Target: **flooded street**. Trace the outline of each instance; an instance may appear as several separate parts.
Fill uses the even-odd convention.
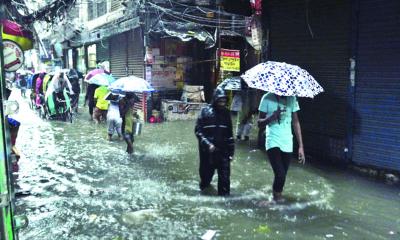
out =
[[[124,142],[116,140],[107,142],[105,125],[96,125],[89,121],[87,110],[83,108],[72,124],[68,123],[42,120],[30,110],[26,101],[21,107],[22,123],[17,144],[23,155],[19,163],[18,186],[31,194],[18,199],[17,208],[19,214],[26,214],[29,220],[29,226],[20,232],[20,240],[105,239],[199,239],[208,230],[217,230],[215,239],[400,239],[400,189],[343,171],[330,169],[319,169],[310,165],[301,166],[294,162],[291,166],[285,189],[286,203],[261,207],[257,204],[263,200],[271,199],[272,170],[266,160],[266,155],[255,148],[254,134],[250,144],[243,142],[237,143],[235,156],[232,166],[231,188],[232,197],[200,196],[198,188],[198,162],[197,141],[194,135],[194,121],[167,122],[160,124],[145,124],[141,135],[135,139],[135,151],[133,156],[127,156]],[[213,185],[217,186],[215,175]]]

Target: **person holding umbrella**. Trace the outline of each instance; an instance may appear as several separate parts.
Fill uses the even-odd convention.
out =
[[[274,173],[273,190],[273,200],[280,203],[283,199],[282,194],[293,150],[293,141],[292,126],[294,130],[298,144],[298,158],[300,163],[305,164],[305,159],[304,148],[299,118],[297,113],[300,109],[298,102],[296,97],[313,97],[324,91],[323,89],[307,71],[297,66],[285,63],[269,61],[268,62],[259,64],[246,72],[242,77],[245,80],[249,87],[259,89],[267,92],[262,98],[259,105],[259,114],[258,125],[261,129],[265,128],[266,141],[265,146],[270,164]]]
[[[121,115],[122,121],[122,134],[124,139],[127,144],[127,148],[126,152],[129,154],[132,154],[134,149],[133,148],[134,137],[133,134],[133,125],[135,121],[139,118],[138,115],[134,109],[134,105],[135,103],[140,101],[140,99],[135,93],[131,92],[127,92],[124,97],[120,100],[119,105],[120,117]]]
[[[128,76],[120,78],[109,85],[109,89],[112,91],[120,91],[121,93],[125,93],[125,97],[121,99],[119,105],[120,113],[122,120],[122,134],[127,144],[127,153],[132,155],[133,151],[134,133],[133,124],[139,121],[139,117],[137,113],[134,108],[134,104],[139,102],[142,100],[134,93],[150,92],[155,90],[145,79],[134,76]]]
[[[296,97],[290,97],[280,96],[272,93],[268,93],[263,96],[259,106],[259,114],[258,125],[261,129],[266,127],[266,142],[265,146],[269,160],[275,176],[273,184],[273,199],[276,201],[281,201],[282,197],[282,193],[293,150],[293,144],[292,125],[299,145],[298,153],[299,159],[301,163],[305,164],[304,150],[300,124],[297,113],[300,109]]]

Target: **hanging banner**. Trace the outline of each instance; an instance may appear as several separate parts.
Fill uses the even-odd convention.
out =
[[[262,47],[262,26],[260,17],[256,16],[253,16],[251,23],[251,34],[252,44],[251,44],[254,48],[256,50],[261,51]]]
[[[262,0],[250,0],[251,6],[256,15],[259,16],[262,14]]]
[[[240,50],[221,49],[220,52],[220,69],[226,71],[240,72]]]

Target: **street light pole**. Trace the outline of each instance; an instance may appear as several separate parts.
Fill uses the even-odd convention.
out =
[[[220,64],[221,66],[220,60],[221,62],[221,10],[222,0],[218,0],[216,1],[218,13],[218,19],[217,34],[216,38],[217,44],[216,66],[215,79],[215,85],[216,87],[220,76],[221,67]]]

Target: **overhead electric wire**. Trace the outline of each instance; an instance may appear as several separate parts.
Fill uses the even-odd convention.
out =
[[[184,16],[191,19],[201,21],[212,23],[216,23],[219,21],[211,19],[197,16],[194,15],[182,14]],[[236,25],[245,26],[245,22],[238,20],[221,20],[221,23],[226,24],[232,25]]]
[[[219,27],[216,25],[211,25],[200,23],[194,22],[190,20],[185,19],[181,17],[177,16],[176,15],[165,12],[165,14],[176,19],[184,21],[190,23],[192,23],[202,26],[214,28]],[[220,28],[227,29],[231,29],[231,27],[222,27]]]
[[[206,18],[194,15],[191,15],[179,12],[161,7],[156,5],[152,7],[158,8],[164,12],[169,12],[172,14],[181,15],[187,18],[199,21],[202,21],[210,23],[214,23],[216,24],[220,22],[216,19],[214,19]],[[224,24],[235,25],[244,26],[247,24],[244,22],[244,18],[243,20],[222,20],[221,18],[221,23]]]
[[[218,11],[204,7],[197,6],[193,6],[181,3],[171,0],[169,1],[174,3],[174,4],[190,8],[195,8],[200,10],[204,12],[203,13],[211,12],[216,13],[218,13]],[[223,15],[228,16],[241,17],[245,17],[242,15],[234,14],[223,11],[221,11],[220,14]]]
[[[187,22],[197,23],[197,24],[209,27],[218,27],[219,23],[227,26],[221,27],[227,29],[232,29],[232,25],[241,27],[245,27],[246,25],[247,24],[242,21],[238,20],[221,20],[221,22],[217,21],[219,20],[214,20],[193,15],[183,14],[179,12],[177,12],[173,10],[167,9],[152,3],[149,3],[151,7],[160,10],[170,16],[176,18],[184,20]],[[202,23],[198,23],[201,22],[206,22],[207,24]],[[209,25],[213,23],[216,25]],[[196,21],[200,21],[198,22],[194,22]],[[237,22],[239,23],[234,23]]]
[[[185,9],[185,11],[182,13],[183,12],[178,12],[171,9],[165,8],[153,3],[149,2],[148,4],[153,7],[164,11],[169,11],[174,12],[178,14],[182,14],[186,15],[188,14],[185,14],[186,10],[189,9],[190,8]],[[228,23],[236,22],[243,23],[243,21],[246,19],[238,20],[227,20],[221,19],[221,22]],[[212,20],[212,19],[199,16],[193,15],[190,16],[195,17],[199,19],[208,20],[208,21]],[[233,16],[238,17],[244,18],[244,16],[236,15]],[[217,19],[213,20],[216,22],[217,22]],[[195,9],[190,9],[193,10]]]

